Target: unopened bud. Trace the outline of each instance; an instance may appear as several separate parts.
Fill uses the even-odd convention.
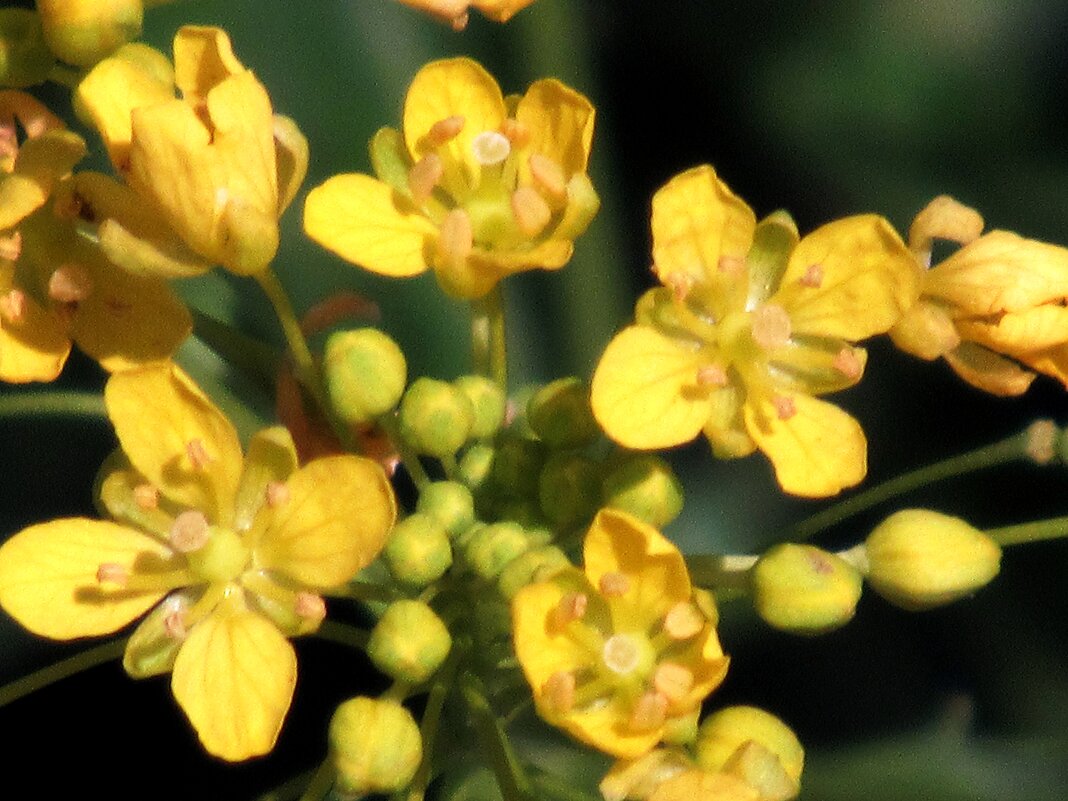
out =
[[[407,709],[395,701],[356,697],[341,704],[332,716],[328,734],[330,754],[337,777],[337,789],[353,798],[373,793],[389,793],[402,789],[410,783],[422,759],[422,741],[418,726]]]
[[[571,565],[570,561],[561,549],[552,545],[545,545],[527,551],[509,562],[500,573],[497,582],[498,589],[504,597],[510,599],[523,587],[529,584],[547,580],[557,573]]]
[[[751,574],[753,602],[758,613],[770,626],[797,634],[819,634],[841,626],[851,620],[862,591],[862,576],[853,566],[838,556],[810,545],[782,544],[769,549],[758,561]]]
[[[716,772],[724,769],[740,749],[748,742],[756,742],[776,757],[784,772],[795,785],[799,785],[804,761],[804,752],[801,744],[794,732],[777,717],[761,709],[750,706],[732,706],[720,710],[707,717],[700,725],[696,742],[696,758],[699,765],[707,771]]]
[[[466,375],[456,379],[453,384],[470,399],[474,413],[474,419],[471,429],[470,436],[474,438],[485,438],[493,436],[500,428],[504,421],[506,406],[506,397],[496,382],[480,375]]]
[[[23,88],[42,83],[46,80],[55,63],[55,58],[46,43],[39,16],[29,9],[9,8],[0,10],[0,86]]]
[[[40,15],[46,41],[53,52],[62,60],[70,64],[83,67],[92,66],[126,43],[140,36],[143,19],[143,0],[37,0],[37,8]]]
[[[332,406],[338,416],[347,423],[354,425],[365,424],[390,411],[397,405],[403,393],[407,379],[407,367],[403,352],[389,336],[373,327],[333,333],[327,341],[324,352],[324,368],[327,392]]]
[[[539,441],[515,436],[506,436],[498,439],[493,461],[491,477],[493,484],[502,489],[505,493],[516,497],[535,498],[538,490],[538,480],[545,458],[545,444]]]
[[[483,526],[466,544],[464,550],[465,559],[475,574],[488,581],[495,580],[509,563],[530,549],[531,543],[526,531],[519,524],[512,522],[500,522]]]
[[[394,578],[407,585],[415,587],[425,587],[440,578],[452,564],[452,551],[445,527],[436,519],[426,514],[415,513],[396,524],[383,552],[384,560]]]
[[[578,447],[595,441],[601,433],[592,413],[588,386],[578,378],[563,378],[541,387],[531,398],[527,408],[529,423],[536,434],[551,448]]]
[[[437,457],[452,456],[466,442],[474,421],[474,411],[468,396],[448,383],[422,376],[411,384],[401,399],[399,421],[401,434],[416,452]]]
[[[603,505],[627,512],[657,528],[662,528],[675,519],[682,510],[683,500],[682,486],[668,463],[661,458],[651,454],[636,454],[622,458],[605,478],[602,487]]]
[[[429,484],[421,490],[416,506],[417,512],[424,514],[438,522],[450,538],[454,538],[467,529],[475,522],[474,500],[470,490],[461,483],[450,481],[437,481]]]
[[[495,456],[495,447],[485,443],[475,443],[466,449],[459,462],[457,477],[464,485],[472,490],[477,490],[485,484],[491,475]]]
[[[539,499],[542,513],[549,522],[560,528],[570,528],[590,519],[599,507],[601,480],[600,464],[581,453],[559,452],[547,458],[539,479]]]
[[[442,665],[451,650],[452,642],[448,629],[434,611],[425,603],[413,600],[403,600],[395,602],[388,607],[372,631],[368,643],[367,654],[378,669],[395,680],[415,684],[425,681]]]

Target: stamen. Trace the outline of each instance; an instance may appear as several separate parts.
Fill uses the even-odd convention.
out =
[[[528,161],[532,177],[537,184],[553,197],[560,200],[566,199],[567,187],[566,177],[561,165],[549,157],[535,153],[530,156]]]
[[[434,189],[440,181],[444,173],[443,159],[435,153],[429,153],[413,165],[408,174],[408,185],[414,200],[418,203],[424,203],[432,194]]]
[[[520,187],[511,196],[511,206],[514,218],[519,229],[525,236],[532,238],[541,233],[551,221],[552,211],[548,204],[537,190],[531,187]]]
[[[326,606],[323,597],[314,593],[303,591],[296,594],[295,607],[296,614],[300,617],[306,620],[320,621],[324,619],[326,615]]]
[[[853,349],[848,347],[843,347],[835,356],[832,362],[832,367],[846,377],[852,380],[859,379],[862,374],[863,369],[860,360]]]
[[[688,273],[676,271],[668,274],[662,280],[665,285],[672,291],[673,298],[676,303],[682,303],[686,298],[692,289],[695,283],[694,277]]]
[[[0,237],[0,259],[10,261],[16,261],[21,254],[22,246],[22,238],[20,232],[16,231],[7,237]]]
[[[520,148],[526,145],[530,139],[530,132],[529,127],[513,118],[507,118],[501,125],[499,130],[504,136],[508,138],[514,148]]]
[[[285,504],[290,499],[290,492],[287,485],[283,482],[273,481],[267,484],[265,492],[266,502],[269,508],[277,508]]]
[[[808,266],[803,276],[799,279],[799,283],[804,286],[810,288],[819,288],[822,284],[824,275],[822,265],[815,263]]]
[[[588,605],[588,597],[581,593],[567,593],[560,600],[550,614],[550,628],[557,632],[561,631],[573,622],[582,619],[586,613]]]
[[[673,640],[680,641],[686,640],[697,635],[705,626],[706,620],[700,611],[690,602],[680,602],[671,607],[664,619],[663,629]]]
[[[642,695],[635,704],[628,726],[632,731],[640,733],[653,731],[663,725],[666,720],[666,715],[669,699],[660,693],[653,690]]]
[[[457,208],[449,212],[442,221],[440,231],[438,246],[439,251],[446,262],[452,265],[459,265],[466,261],[473,248],[473,230],[470,218],[463,209]]]
[[[92,281],[87,270],[79,264],[69,264],[56,269],[52,274],[48,283],[48,294],[52,299],[65,304],[76,304],[89,296],[92,290]]]
[[[792,331],[791,321],[789,315],[783,307],[777,304],[767,304],[753,311],[751,318],[751,328],[753,340],[761,347],[767,350],[771,350],[783,346],[789,341]]]
[[[511,143],[507,137],[497,131],[484,131],[473,138],[471,142],[471,148],[476,161],[483,166],[492,166],[502,163],[507,159],[511,151]]]
[[[453,31],[458,32],[463,31],[466,27],[469,21],[469,12],[464,12],[464,13],[456,16],[451,19],[450,24]]]
[[[557,671],[550,676],[542,686],[542,693],[546,699],[550,708],[558,714],[567,714],[575,706],[576,682],[574,674],[568,671]]]
[[[203,470],[210,464],[212,460],[203,443],[200,439],[194,439],[187,442],[186,447],[186,454],[194,470]]]
[[[19,324],[25,319],[27,306],[27,298],[24,292],[18,289],[12,289],[0,298],[0,316],[2,316],[3,320],[11,324]]]
[[[146,511],[158,508],[160,495],[158,490],[155,486],[146,483],[135,486],[133,490],[133,494],[135,502],[139,508]]]
[[[744,258],[732,256],[721,256],[717,264],[717,268],[720,272],[732,277],[738,277],[744,273],[746,266]]]
[[[165,616],[163,623],[165,631],[168,637],[177,640],[181,640],[185,638],[187,634],[187,630],[185,624],[185,609],[179,609]]]
[[[638,666],[641,654],[638,644],[632,636],[624,634],[616,634],[605,641],[602,651],[602,661],[607,668],[618,675],[626,676],[632,673]]]
[[[657,666],[653,676],[652,683],[657,692],[662,695],[670,701],[678,702],[685,698],[688,693],[694,688],[694,675],[689,669],[676,663],[664,662]]]
[[[197,510],[188,510],[181,513],[175,518],[168,535],[171,546],[177,551],[183,553],[191,553],[200,549],[207,543],[210,533],[210,528],[207,520],[203,513]]]
[[[773,396],[771,400],[773,406],[779,419],[784,421],[793,417],[796,413],[796,404],[792,398],[785,396]]]
[[[698,385],[720,387],[726,387],[729,383],[729,378],[725,369],[718,365],[706,365],[698,369],[696,380]]]
[[[599,582],[599,588],[602,595],[606,597],[622,597],[630,590],[631,583],[628,577],[624,574],[617,572],[608,572],[603,575]]]
[[[130,577],[129,572],[125,566],[115,563],[103,563],[98,568],[96,575],[96,579],[98,583],[108,583],[117,585],[120,587],[126,587]]]
[[[1037,464],[1044,465],[1052,461],[1056,454],[1056,447],[1059,436],[1059,430],[1053,421],[1048,419],[1034,421],[1026,431],[1026,441],[1025,452],[1028,457]]]
[[[465,117],[456,115],[445,118],[434,123],[427,134],[427,138],[434,147],[439,147],[446,144],[458,135],[462,130],[465,124]]]

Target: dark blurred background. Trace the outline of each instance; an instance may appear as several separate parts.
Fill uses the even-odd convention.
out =
[[[761,215],[786,207],[804,232],[835,217],[870,211],[886,215],[901,231],[932,196],[946,192],[983,212],[989,226],[1068,244],[1068,119],[1066,115],[1068,8],[1061,3],[987,0],[890,0],[881,3],[541,0],[502,27],[473,14],[468,30],[459,34],[389,0],[190,0],[148,12],[145,39],[165,50],[181,23],[223,24],[232,35],[236,54],[269,87],[276,110],[294,117],[310,140],[312,159],[306,189],[339,172],[369,170],[366,141],[380,125],[397,125],[405,87],[419,66],[434,58],[465,53],[482,61],[510,93],[543,76],[556,76],[588,95],[599,110],[591,173],[604,207],[564,272],[517,277],[506,285],[515,384],[571,373],[588,377],[608,337],[628,320],[634,299],[650,282],[649,200],[673,174],[706,161]],[[749,703],[765,706],[794,726],[809,751],[803,799],[1060,801],[1068,790],[1068,625],[1064,609],[1068,546],[1060,541],[1007,551],[1000,578],[974,598],[932,613],[908,614],[866,595],[853,622],[833,635],[806,640],[771,632],[740,601],[725,607],[722,640],[733,659],[730,676],[708,704]],[[324,747],[324,726],[336,702],[367,688],[367,667],[336,647],[311,640],[299,643],[301,674],[293,710],[274,755],[238,767],[203,756],[162,680],[130,683],[117,665],[104,666],[0,710],[4,772],[29,779],[37,797],[250,799],[316,762]],[[1068,395],[1050,379],[1039,379],[1023,400],[992,399],[962,384],[944,365],[913,361],[876,341],[862,385],[835,398],[863,422],[870,441],[870,483],[1012,434],[1037,416],[1068,423]],[[356,289],[382,306],[383,324],[405,347],[413,373],[451,378],[467,369],[466,308],[440,297],[431,277],[399,282],[362,274],[309,243],[300,233],[298,200],[286,217],[278,270],[301,310],[338,286]],[[824,504],[783,499],[761,457],[722,464],[701,443],[671,454],[687,487],[687,511],[668,531],[687,549],[756,553]],[[43,518],[92,513],[92,475],[114,443],[103,423],[0,420],[2,536]],[[1016,465],[929,487],[901,503],[961,515],[983,528],[1068,513],[1066,468]],[[271,342],[281,340],[267,306],[253,284],[215,275],[182,286],[188,301]],[[0,622],[0,680],[8,680],[78,650],[36,641],[5,621]],[[217,398],[243,393],[256,413],[269,414],[270,400],[191,348],[183,356]],[[850,545],[893,509],[892,505],[847,522],[822,542]],[[99,389],[103,378],[92,364],[75,356],[59,386]],[[45,86],[40,94],[62,108],[65,91]],[[91,139],[97,165],[103,164],[100,142]]]

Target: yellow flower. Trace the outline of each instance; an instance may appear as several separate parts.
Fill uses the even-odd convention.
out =
[[[415,9],[427,12],[452,25],[455,30],[461,30],[467,25],[470,7],[474,7],[487,17],[498,22],[505,22],[522,9],[532,4],[535,0],[398,0],[403,4]]]
[[[619,511],[601,510],[587,533],[584,546],[585,569],[567,568],[548,581],[527,586],[519,591],[511,603],[516,654],[532,690],[539,715],[584,742],[620,758],[635,758],[658,744],[671,721],[692,711],[723,681],[728,665],[715,631],[715,611],[708,596],[694,594],[682,554],[655,529]]]
[[[74,180],[68,174],[85,153],[84,140],[64,128],[61,121],[28,94],[0,91],[0,381],[19,382],[52,380],[59,374],[69,353],[72,339],[109,372],[168,357],[187,336],[191,328],[189,313],[163,281],[127,275],[113,265],[93,243],[78,234],[79,210],[71,201]],[[25,141],[18,143],[19,127],[26,135]]]
[[[409,89],[404,106],[402,132],[384,127],[371,142],[371,157],[378,179],[357,173],[335,176],[308,194],[303,225],[309,236],[341,257],[370,271],[396,277],[417,275],[432,267],[445,291],[457,297],[476,298],[487,294],[503,276],[530,269],[560,269],[571,257],[574,239],[585,230],[599,204],[586,172],[595,113],[586,98],[553,79],[536,81],[521,98],[504,98],[495,80],[473,60],[459,58],[434,62],[420,70]]]
[[[292,199],[307,169],[307,143],[291,120],[274,114],[265,88],[234,56],[228,36],[218,28],[185,26],[174,37],[174,66],[159,52],[141,44],[129,44],[98,64],[79,85],[75,98],[80,112],[96,127],[125,186],[99,176],[78,186],[87,219],[99,224],[100,245],[113,260],[130,271],[177,277],[199,274],[216,263],[238,274],[254,274],[266,268],[278,250],[278,219]]]
[[[640,449],[666,448],[687,442],[704,432],[718,457],[743,457],[758,448],[770,458],[784,491],[803,496],[828,496],[859,482],[866,473],[866,440],[858,422],[840,409],[813,396],[852,387],[862,376],[867,353],[851,343],[887,330],[916,297],[918,281],[910,254],[889,224],[876,214],[850,217],[827,224],[801,239],[788,215],[779,211],[757,224],[753,211],[719,180],[711,167],[702,166],[678,175],[654,195],[652,217],[654,270],[664,286],[649,291],[638,303],[635,323],[611,340],[593,376],[591,399],[595,416],[608,435],[625,446]]]
[[[997,230],[982,234],[984,223],[979,213],[946,196],[939,196],[917,215],[909,231],[909,244],[919,264],[922,284],[921,298],[889,333],[898,348],[929,361],[942,356],[956,373],[973,386],[996,395],[1007,396],[1023,394],[1039,372],[1068,384],[1068,249],[1022,237],[1012,232]],[[932,243],[936,238],[959,243],[961,247],[940,263],[930,268]]]
[[[292,441],[284,428],[267,429],[254,436],[245,459],[232,425],[178,368],[165,364],[112,375],[104,396],[123,451],[104,468],[99,486],[100,502],[116,522],[71,518],[30,526],[0,546],[0,605],[27,629],[39,635],[64,640],[112,633],[153,609],[129,639],[123,663],[129,675],[140,677],[172,671],[171,690],[209,752],[228,760],[241,760],[271,750],[289,706],[296,677],[295,652],[285,637],[315,630],[326,612],[321,594],[348,581],[377,555],[395,518],[395,502],[384,472],[371,460],[349,455],[322,458],[298,469]]]

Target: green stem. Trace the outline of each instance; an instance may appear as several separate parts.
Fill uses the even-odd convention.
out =
[[[315,636],[326,641],[342,645],[357,650],[365,651],[369,640],[369,632],[352,626],[332,621],[324,621],[316,632]]]
[[[693,585],[701,587],[743,592],[748,589],[750,571],[758,557],[745,555],[730,555],[700,554],[699,555],[686,555],[685,560]]]
[[[1068,516],[1003,527],[988,530],[984,532],[1002,546],[1008,546],[1031,543],[1068,537]]]
[[[533,787],[538,791],[539,798],[553,799],[555,801],[604,801],[600,795],[588,792],[575,787],[571,782],[548,773],[538,772],[532,776]]]
[[[25,696],[61,680],[101,664],[120,658],[125,650],[127,638],[106,643],[87,650],[16,680],[0,688],[0,708]]]
[[[488,701],[481,681],[473,674],[465,673],[460,680],[461,693],[470,712],[484,750],[489,756],[504,801],[531,801],[533,797],[532,786],[521,765],[508,737]]]
[[[883,502],[933,482],[979,470],[1015,460],[1029,457],[1029,446],[1032,442],[1031,427],[1024,431],[1000,441],[926,466],[904,474],[873,487],[804,520],[793,528],[790,538],[797,541],[809,539],[824,530]]]
[[[276,381],[279,367],[280,357],[276,349],[201,311],[191,307],[194,324],[194,334],[216,353],[230,363],[243,367],[249,375],[255,377],[262,386],[272,392]]]
[[[430,782],[434,748],[445,702],[450,691],[455,674],[457,660],[455,652],[442,675],[431,687],[425,707],[420,727],[421,738],[423,743],[423,753],[420,764],[410,786],[405,801],[423,801],[426,790]]]
[[[472,301],[472,359],[475,372],[485,375],[493,380],[507,394],[507,356],[505,318],[503,298],[499,282],[485,297]]]
[[[256,801],[291,801],[298,798],[303,788],[307,786],[314,777],[316,772],[309,770],[293,777],[282,784],[257,797]]]
[[[300,797],[299,801],[321,801],[327,797],[335,780],[335,771],[329,758],[316,770],[304,792]]]
[[[410,447],[401,433],[394,414],[390,413],[378,418],[378,424],[386,432],[397,451],[403,465],[417,487],[421,491],[432,482],[422,463],[417,453]]]
[[[30,391],[0,394],[0,418],[28,417],[81,418],[108,420],[102,395],[94,393],[71,391]]]
[[[368,602],[391,602],[403,597],[396,589],[374,583],[359,581],[352,581],[347,584],[330,590],[325,593],[329,596]]]
[[[48,81],[61,85],[69,89],[75,89],[86,75],[86,71],[70,67],[63,65],[57,64],[52,67],[47,76]]]

